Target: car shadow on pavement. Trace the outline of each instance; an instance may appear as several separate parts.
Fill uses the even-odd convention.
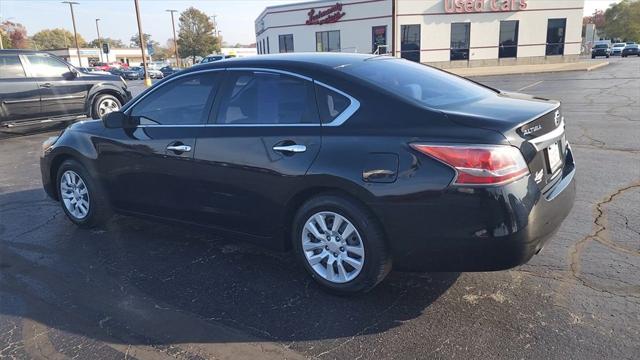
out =
[[[47,199],[41,189],[0,194],[2,225],[0,232],[0,314],[30,319],[54,329],[104,341],[133,344],[248,342],[260,339],[284,342],[335,339],[383,332],[419,316],[457,281],[459,273],[415,274],[392,272],[385,281],[368,294],[356,297],[336,297],[323,292],[293,259],[293,254],[276,252],[217,236],[208,231],[116,215],[103,229],[89,230],[79,229],[66,219],[57,203]]]

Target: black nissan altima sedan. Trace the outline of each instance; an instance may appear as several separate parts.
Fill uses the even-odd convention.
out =
[[[575,167],[571,149],[565,137],[565,121],[559,101],[499,91],[424,65],[390,57],[349,54],[304,54],[300,53],[227,60],[199,66],[162,80],[117,111],[99,120],[76,123],[43,144],[41,167],[44,187],[48,195],[60,202],[69,220],[82,227],[101,225],[113,212],[203,226],[264,245],[292,251],[312,277],[326,289],[343,294],[369,291],[393,269],[417,271],[483,271],[507,269],[527,262],[556,231],[573,206],[575,194]]]

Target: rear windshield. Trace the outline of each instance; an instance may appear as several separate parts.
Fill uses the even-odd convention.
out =
[[[430,67],[406,60],[386,57],[378,57],[348,66],[338,67],[337,69],[362,79],[376,86],[411,100],[417,101],[429,107],[435,107],[449,105],[455,103],[463,103],[490,96],[495,95],[494,91],[467,80]]]
[[[620,44],[614,44],[613,47],[624,47],[627,45],[623,43],[618,43]]]
[[[596,47],[594,48],[608,48],[608,45],[604,44],[598,44],[594,46]]]

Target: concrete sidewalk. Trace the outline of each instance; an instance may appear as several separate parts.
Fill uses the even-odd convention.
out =
[[[525,65],[515,65],[493,66],[484,67],[458,68],[445,69],[446,71],[463,76],[481,76],[502,75],[517,74],[540,73],[560,72],[569,71],[591,71],[601,67],[609,65],[609,61],[579,61],[581,62],[545,64]]]

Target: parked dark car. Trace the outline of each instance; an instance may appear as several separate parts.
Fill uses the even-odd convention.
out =
[[[592,49],[592,56],[591,54],[592,59],[593,59],[599,56],[604,56],[609,59],[611,52],[611,50],[608,44],[596,44]]]
[[[622,57],[633,56],[639,56],[640,58],[640,50],[639,45],[635,44],[629,44],[631,45],[626,45],[622,52]]]
[[[144,78],[144,71],[142,67],[138,67],[135,66],[131,67],[127,68],[129,69],[124,69],[122,73],[124,78],[127,80],[138,80]]]
[[[68,219],[82,227],[102,225],[113,211],[204,226],[278,248],[292,249],[310,275],[326,288],[343,294],[370,290],[393,268],[426,271],[481,271],[507,269],[526,262],[551,238],[571,209],[575,195],[575,167],[572,152],[564,134],[565,124],[559,101],[495,90],[433,68],[400,59],[367,55],[327,54],[282,54],[232,60],[195,67],[165,79],[101,121],[79,122],[44,144],[41,165],[44,188],[51,197],[60,201]]]
[[[58,57],[44,52],[21,50],[0,50],[0,126],[9,127],[36,125],[43,122],[71,120],[87,116],[98,118],[112,111],[118,110],[132,97],[126,85],[118,76],[82,72]]]
[[[160,69],[160,70],[165,77],[171,75],[180,71],[181,69],[174,67],[168,66],[166,66]]]

